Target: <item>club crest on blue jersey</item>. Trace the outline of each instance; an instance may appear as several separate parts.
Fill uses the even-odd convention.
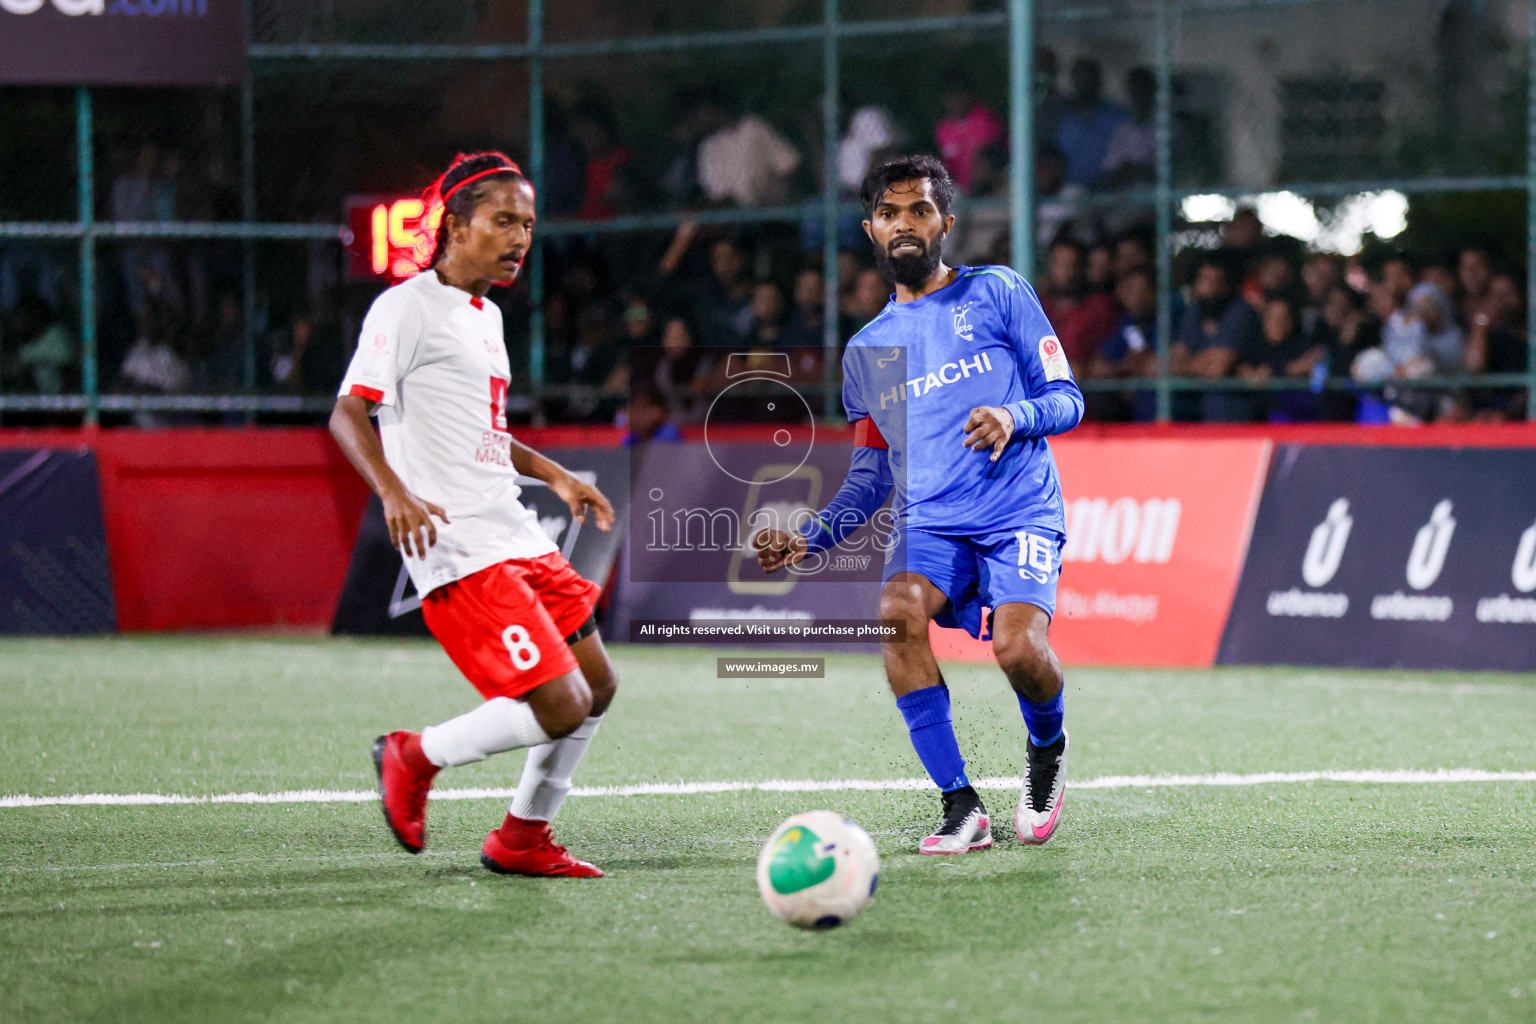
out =
[[[972,303],[968,303],[954,309],[954,330],[956,335],[967,341],[974,341],[974,327],[969,323],[967,315]]]

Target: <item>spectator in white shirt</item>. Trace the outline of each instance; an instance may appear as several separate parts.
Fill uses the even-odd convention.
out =
[[[706,137],[700,144],[698,158],[700,184],[707,198],[715,202],[732,202],[740,206],[761,206],[782,203],[787,198],[789,178],[801,166],[801,154],[763,118],[753,114],[745,114]]]
[[[845,189],[856,193],[861,186],[865,175],[881,154],[899,142],[899,134],[888,112],[881,107],[870,105],[857,108],[849,118],[847,134],[839,141],[837,166],[839,182]]]

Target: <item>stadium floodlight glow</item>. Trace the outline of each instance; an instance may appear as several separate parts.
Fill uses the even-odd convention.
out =
[[[1199,223],[1230,220],[1237,208],[1236,202],[1230,198],[1222,195],[1208,194],[1186,196],[1180,204],[1180,213],[1185,220],[1192,223]]]
[[[1253,200],[1258,217],[1266,229],[1311,243],[1317,239],[1322,230],[1315,208],[1309,200],[1289,191],[1277,191],[1258,195]]]
[[[1364,192],[1344,197],[1332,210],[1321,214],[1322,229],[1313,241],[1317,249],[1350,255],[1356,254],[1362,249],[1364,236],[1367,232],[1381,239],[1391,239],[1402,233],[1407,225],[1408,198],[1402,193],[1392,189],[1378,192]]]
[[[1380,192],[1363,194],[1369,205],[1369,214],[1372,232],[1379,238],[1388,239],[1393,238],[1402,233],[1407,226],[1408,199],[1403,193],[1393,190],[1386,190]]]
[[[1267,232],[1299,239],[1319,251],[1355,255],[1361,250],[1365,233],[1381,239],[1391,239],[1402,233],[1407,227],[1408,198],[1402,193],[1394,190],[1355,193],[1344,197],[1332,206],[1318,206],[1311,200],[1290,191],[1281,190],[1234,197],[1206,194],[1188,196],[1181,201],[1180,212],[1184,220],[1192,224],[1228,221],[1240,206],[1252,206]]]

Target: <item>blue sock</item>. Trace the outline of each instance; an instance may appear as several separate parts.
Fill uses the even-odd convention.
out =
[[[933,781],[945,793],[970,785],[952,726],[950,699],[948,688],[942,685],[924,688],[898,697],[896,703],[906,722],[913,746]]]
[[[1048,701],[1038,703],[1030,701],[1020,694],[1016,695],[1030,738],[1036,747],[1049,746],[1061,737],[1063,730],[1064,704],[1064,690]]]

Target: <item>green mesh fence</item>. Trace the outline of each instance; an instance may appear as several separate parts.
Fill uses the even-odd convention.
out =
[[[0,422],[210,423],[315,421],[324,414],[369,302],[385,286],[374,225],[425,187],[458,151],[499,148],[521,162],[540,185],[541,242],[521,281],[495,294],[505,311],[519,418],[543,422],[613,422],[637,378],[657,385],[655,359],[631,370],[630,352],[686,343],[706,354],[666,363],[662,390],[685,422],[725,348],[785,354],[819,415],[836,419],[839,348],[885,301],[859,222],[856,183],[872,162],[895,152],[940,152],[961,186],[951,260],[1012,263],[1031,276],[1065,339],[1096,419],[1510,418],[1530,405],[1531,104],[1531,4],[1514,0],[1188,0],[1181,2],[764,0],[715,6],[672,0],[508,4],[489,0],[250,0],[250,82],[227,90],[0,88]],[[1424,359],[1381,367],[1358,356],[1407,324]],[[1230,361],[1195,352],[1233,302]],[[1199,277],[1218,255],[1228,294],[1213,296]],[[1027,111],[1033,145],[1017,145],[1011,122]],[[1020,212],[1030,216],[1027,240],[1009,229]],[[1402,250],[1408,276],[1381,267]]]

